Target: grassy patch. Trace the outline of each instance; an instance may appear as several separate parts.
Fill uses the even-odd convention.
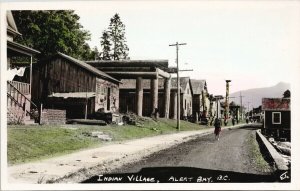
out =
[[[133,125],[119,126],[111,125],[107,126],[87,125],[56,125],[30,126],[14,125],[8,126],[8,163],[13,164],[22,163],[60,155],[80,150],[81,149],[89,148],[98,146],[104,143],[104,142],[96,138],[85,136],[94,131],[101,131],[109,135],[113,138],[113,141],[120,141],[164,134],[177,132],[176,125],[176,120],[162,119],[158,119],[158,121],[149,120],[145,121],[142,127],[132,126]],[[197,130],[205,128],[207,126],[200,126],[196,124],[183,121],[181,123],[181,131]]]
[[[270,171],[270,167],[269,163],[265,160],[262,153],[261,153],[259,145],[256,140],[255,134],[250,134],[250,137],[248,139],[248,143],[250,147],[250,153],[251,157],[257,168],[257,170],[261,171],[262,172],[268,172]]]

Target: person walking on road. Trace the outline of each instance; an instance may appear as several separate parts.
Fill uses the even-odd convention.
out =
[[[221,129],[221,124],[220,119],[216,118],[214,124],[215,130],[214,131],[215,135],[215,139],[218,140],[219,140]]]
[[[232,117],[232,124],[234,127],[235,123],[235,119],[236,118]]]

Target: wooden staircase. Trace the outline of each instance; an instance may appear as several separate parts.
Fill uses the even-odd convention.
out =
[[[31,124],[38,123],[40,119],[39,111],[38,106],[29,99],[30,95],[28,96],[21,92],[21,89],[16,87],[13,82],[7,81],[7,97],[8,123],[11,124]]]

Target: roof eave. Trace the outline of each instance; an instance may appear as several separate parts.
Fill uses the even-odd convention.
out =
[[[114,78],[107,74],[106,75],[108,76],[102,75],[100,74],[86,67],[85,67],[82,65],[69,58],[70,57],[60,52],[56,53],[60,56],[61,56],[69,61],[78,65],[81,67],[85,68],[85,69],[94,74],[97,76],[98,76],[109,81],[113,81],[119,83],[120,83],[122,82]],[[96,70],[98,70],[98,69],[92,66],[90,67],[92,67]],[[73,58],[76,60],[78,59]]]
[[[40,52],[39,51],[28,47],[18,43],[11,41],[7,41],[7,48],[10,49],[11,49],[20,53],[27,54],[25,55],[31,56],[36,54],[40,54]]]

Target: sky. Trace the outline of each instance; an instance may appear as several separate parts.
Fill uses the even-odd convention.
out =
[[[130,59],[169,59],[169,66],[175,66],[176,48],[168,45],[178,42],[188,44],[179,48],[179,63],[180,69],[194,69],[190,72],[181,72],[179,76],[188,76],[194,79],[207,79],[209,93],[225,95],[225,79],[231,79],[230,92],[234,92],[253,88],[273,86],[282,81],[292,83],[299,70],[300,20],[300,1],[242,1],[228,1],[224,2],[218,1],[145,1],[141,2],[137,1],[103,1],[89,5],[83,5],[74,11],[80,16],[80,22],[83,28],[91,32],[91,39],[88,43],[92,47],[96,46],[100,49],[100,38],[103,30],[107,29],[111,17],[118,12],[126,28],[126,36]]]

